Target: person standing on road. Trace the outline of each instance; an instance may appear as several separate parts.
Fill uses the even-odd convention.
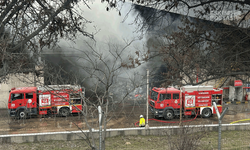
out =
[[[140,115],[140,118],[139,127],[145,127],[145,118],[144,120],[143,115]]]

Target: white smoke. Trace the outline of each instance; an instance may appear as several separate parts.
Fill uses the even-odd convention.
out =
[[[81,12],[84,17],[93,23],[87,25],[85,30],[90,33],[95,33],[95,39],[94,41],[80,34],[74,42],[70,41],[61,40],[57,49],[52,50],[44,50],[44,53],[51,54],[60,58],[57,63],[56,57],[50,57],[50,61],[53,61],[53,63],[66,64],[61,61],[66,61],[68,70],[78,68],[80,73],[81,72],[84,79],[84,85],[91,87],[95,85],[98,81],[95,75],[104,80],[111,80],[108,82],[114,82],[112,88],[115,93],[119,91],[118,89],[130,87],[126,92],[130,92],[133,88],[145,83],[146,69],[144,63],[140,66],[135,65],[135,69],[119,68],[114,74],[116,76],[114,79],[106,78],[104,73],[108,74],[109,69],[113,68],[118,68],[121,63],[120,61],[116,61],[113,55],[117,54],[113,52],[121,52],[125,46],[126,48],[121,54],[121,58],[124,62],[122,63],[129,63],[129,58],[142,60],[145,56],[147,49],[145,46],[147,40],[141,31],[136,33],[137,25],[133,23],[136,14],[133,12],[128,13],[132,7],[131,4],[126,3],[122,3],[121,10],[121,17],[118,11],[114,10],[106,11],[106,4],[96,1],[88,4],[91,9],[86,9],[86,6],[81,7],[85,9]],[[127,85],[118,84],[121,81]],[[133,42],[127,47],[126,47],[132,40]],[[139,56],[135,54],[139,51]],[[107,63],[109,67],[105,66]],[[98,57],[102,57],[99,60]],[[71,63],[72,67],[69,67]],[[117,87],[119,86],[125,86],[123,87]],[[102,62],[103,59],[105,63]]]

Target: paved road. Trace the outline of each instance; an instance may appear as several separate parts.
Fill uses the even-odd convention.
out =
[[[34,117],[30,119],[20,120],[13,119],[8,117],[7,110],[2,108],[0,111],[0,134],[10,134],[27,133],[46,132],[67,131],[83,129],[84,130],[88,129],[83,117],[82,116],[56,117],[47,117],[43,118],[39,117]],[[121,107],[117,110],[109,115],[113,116],[112,117],[108,123],[106,128],[124,128],[135,127],[134,123],[138,121],[140,114],[146,114],[146,109],[145,105],[140,105],[132,106],[130,105],[125,107]],[[246,119],[250,118],[250,104],[239,104],[228,104],[223,107],[229,107],[228,111],[224,117],[222,123],[230,123],[239,120]],[[212,117],[208,118],[204,118],[198,117],[194,120],[194,118],[183,118],[183,120],[188,122],[183,123],[185,124],[217,124],[218,120],[216,114]],[[161,118],[160,117],[159,121],[149,121],[149,126],[162,126],[175,125],[179,125],[179,118],[176,118],[166,123],[163,121],[168,121]],[[98,129],[98,118],[97,120],[98,113],[88,118],[89,124],[91,127]],[[153,118],[150,112],[149,114],[149,118]],[[249,119],[243,122],[250,122]],[[189,121],[186,120],[193,120]]]

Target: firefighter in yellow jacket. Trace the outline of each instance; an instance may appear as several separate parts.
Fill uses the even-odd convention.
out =
[[[143,115],[140,115],[140,118],[139,127],[145,127],[145,118],[144,120]]]

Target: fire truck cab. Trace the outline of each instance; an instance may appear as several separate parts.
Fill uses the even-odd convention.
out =
[[[151,92],[150,98],[149,100],[150,108],[156,118],[160,117],[164,117],[164,119],[169,119],[167,120],[173,119],[175,115],[179,115],[180,113],[180,90],[177,89],[172,87],[166,88],[158,88],[154,87]]]
[[[10,91],[8,103],[8,109],[10,116],[17,116],[21,118],[22,118],[26,117],[27,113],[28,115],[32,115],[37,114],[38,111],[37,106],[37,87],[21,87],[19,88],[12,88]]]

